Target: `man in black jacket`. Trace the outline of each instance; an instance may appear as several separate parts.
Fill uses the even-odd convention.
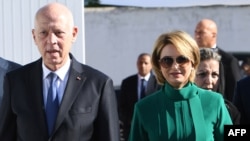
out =
[[[151,55],[147,53],[143,53],[138,56],[137,63],[137,68],[138,72],[122,80],[120,95],[119,100],[119,112],[121,127],[121,140],[123,140],[127,141],[129,135],[131,122],[133,114],[134,108],[134,104],[145,96],[147,96],[151,94],[160,88],[160,85],[158,85],[157,81],[152,71],[151,56]],[[141,89],[143,84],[141,80],[144,79],[146,84],[144,84],[145,86],[145,90]]]

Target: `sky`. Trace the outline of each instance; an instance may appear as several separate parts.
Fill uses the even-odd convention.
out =
[[[100,4],[108,5],[127,6],[146,7],[183,7],[198,6],[202,6],[221,5],[250,5],[250,1],[248,0],[100,0]]]

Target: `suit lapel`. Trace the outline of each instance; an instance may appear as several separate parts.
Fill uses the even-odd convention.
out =
[[[132,103],[134,103],[138,101],[138,76],[136,75],[134,75],[133,80],[131,82],[131,88],[132,86],[131,90],[134,92],[131,92],[132,96],[131,94]]]
[[[76,98],[79,93],[80,89],[84,83],[87,78],[83,75],[83,71],[80,66],[82,65],[76,61],[73,57],[72,60],[72,64],[71,64],[69,76],[66,88],[64,94],[59,110],[57,118],[55,125],[55,130],[53,131],[56,131],[59,127],[65,117],[65,113],[68,113],[69,110]]]
[[[146,92],[146,95],[150,94],[154,86],[153,81],[152,75],[150,75],[150,77],[148,81]]]
[[[148,95],[156,91],[157,89],[157,83],[154,75],[152,74],[151,74],[149,79],[147,87],[147,91],[146,94]]]

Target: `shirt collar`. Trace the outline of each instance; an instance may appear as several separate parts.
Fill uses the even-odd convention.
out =
[[[70,58],[68,59],[67,60],[64,66],[63,66],[59,69],[54,72],[55,74],[56,72],[57,76],[61,79],[59,80],[64,80],[65,77],[68,72],[70,67],[71,59]],[[53,72],[51,71],[45,66],[44,62],[42,63],[43,73],[43,79],[45,79],[49,73]]]
[[[212,48],[216,48],[217,47],[216,43],[213,47],[212,45]]]
[[[138,74],[138,76],[139,80],[144,79],[147,81],[149,80],[150,76],[151,73],[149,73],[145,76],[144,77]]]
[[[213,48],[211,49],[217,48],[217,44],[214,44],[214,45],[210,47],[211,46],[202,46],[198,48]]]

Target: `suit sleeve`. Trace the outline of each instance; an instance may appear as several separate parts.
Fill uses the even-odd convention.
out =
[[[0,108],[0,141],[16,141],[16,133],[17,128],[16,125],[16,116],[11,109],[11,98],[10,91],[9,82],[7,77],[5,77],[4,84],[4,95],[2,100],[2,104]]]
[[[248,115],[247,111],[250,111],[248,107],[245,104],[249,103],[249,98],[248,94],[250,93],[248,86],[250,82],[250,77],[248,77],[248,78],[240,80],[239,82],[238,80],[236,87],[234,96],[233,103],[238,109],[241,115],[240,124],[249,124],[249,120],[247,115]]]
[[[119,126],[118,113],[117,102],[115,93],[112,80],[110,79],[108,79],[104,85],[103,91],[101,93],[101,98],[100,100],[98,114],[94,129],[93,140],[98,141],[119,141]]]

